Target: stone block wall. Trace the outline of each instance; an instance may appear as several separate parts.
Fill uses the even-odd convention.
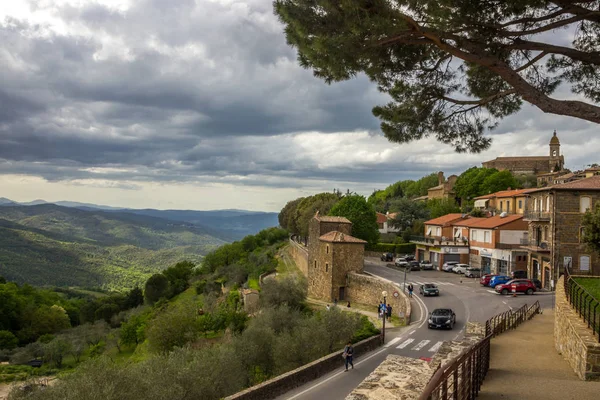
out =
[[[373,306],[373,312],[376,312],[378,304],[383,300],[381,293],[386,290],[388,294],[386,301],[392,306],[392,311],[394,315],[398,316],[399,312],[403,312],[406,320],[407,325],[410,322],[411,308],[410,302],[408,298],[403,292],[401,287],[391,281],[365,274],[349,273],[347,279],[347,299],[351,302]],[[395,291],[400,294],[397,298],[392,295]]]
[[[564,289],[564,277],[561,277],[557,283],[554,334],[555,348],[566,360],[573,369],[580,379],[600,381],[600,343],[598,343],[597,337],[578,314],[571,306],[566,297]]]
[[[304,275],[304,276],[308,276],[308,248],[292,240],[289,240],[290,245],[288,247],[288,251],[291,257],[294,261],[296,265],[299,269]]]
[[[225,398],[224,400],[266,400],[273,399],[297,387],[314,380],[332,371],[337,368],[343,368],[344,360],[341,356],[342,350],[336,352],[321,358],[310,363],[247,389]],[[377,335],[354,344],[354,359],[359,361],[361,356],[375,349],[381,345],[381,337]]]

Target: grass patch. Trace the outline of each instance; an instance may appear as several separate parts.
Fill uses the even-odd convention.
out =
[[[249,278],[248,281],[248,287],[251,289],[260,290],[260,287],[258,278]]]
[[[598,278],[574,278],[576,282],[582,286],[583,287],[598,300],[600,301],[600,279]]]

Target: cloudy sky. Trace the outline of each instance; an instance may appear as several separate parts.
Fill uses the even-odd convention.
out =
[[[494,143],[487,152],[475,155],[455,154],[451,148],[427,139],[407,145],[390,144],[379,132],[377,119],[371,115],[372,107],[387,101],[364,77],[329,86],[298,66],[295,51],[286,45],[281,25],[273,13],[270,0],[12,0],[0,2],[0,196],[23,202],[41,198],[51,201],[66,200],[130,207],[205,209],[232,208],[277,211],[290,199],[336,188],[368,194],[400,179],[416,178],[442,169],[448,175],[501,155],[546,155],[553,129],[557,129],[568,168],[577,169],[598,160],[598,127],[579,120],[545,115],[530,106],[504,121],[494,133]]]

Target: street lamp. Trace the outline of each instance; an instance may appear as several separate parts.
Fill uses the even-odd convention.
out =
[[[385,343],[385,324],[387,312],[387,307],[386,298],[388,294],[387,291],[382,291],[383,301],[384,306],[383,307],[383,316],[382,314],[383,319],[382,338],[382,344]]]

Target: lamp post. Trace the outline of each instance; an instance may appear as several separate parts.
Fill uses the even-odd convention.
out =
[[[385,343],[385,324],[387,312],[387,302],[386,304],[387,291],[382,291],[383,299],[383,305],[384,303],[383,312],[383,316],[382,314],[383,319],[382,338],[382,344]]]

